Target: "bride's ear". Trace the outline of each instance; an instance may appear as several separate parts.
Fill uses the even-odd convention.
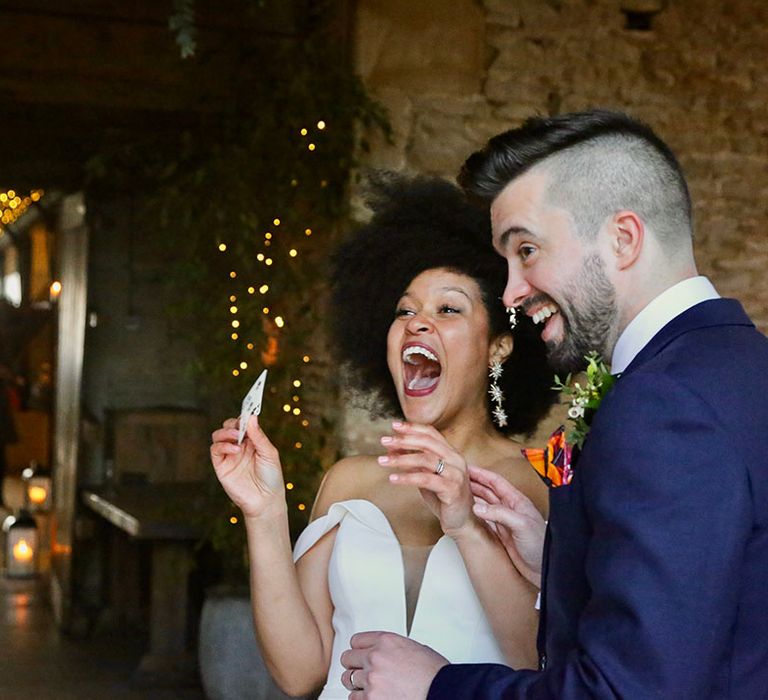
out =
[[[496,361],[503,364],[513,351],[514,343],[512,334],[507,332],[500,335],[493,339],[490,345],[488,362],[489,366],[492,362]]]

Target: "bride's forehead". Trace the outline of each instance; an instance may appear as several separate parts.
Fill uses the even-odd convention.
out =
[[[480,288],[478,282],[471,276],[462,272],[445,268],[432,268],[422,272],[413,278],[404,293],[406,294],[416,292],[451,290],[462,291],[473,296],[479,296]]]

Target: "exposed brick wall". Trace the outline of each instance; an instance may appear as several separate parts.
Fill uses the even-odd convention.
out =
[[[739,298],[762,331],[768,331],[768,31],[768,4],[761,0],[515,0],[431,0],[427,2],[396,0],[359,0],[356,31],[358,69],[372,94],[388,108],[396,139],[392,146],[374,137],[368,165],[454,176],[466,155],[492,135],[516,125],[531,114],[547,114],[598,106],[623,109],[651,124],[677,154],[689,179],[695,208],[697,257],[701,271],[711,277],[722,294]],[[648,31],[627,30],[623,8],[661,8]]]
[[[396,135],[394,147],[375,142],[371,165],[419,170],[453,177],[465,156],[491,135],[516,125],[527,116],[601,106],[623,109],[649,122],[670,144],[679,157],[688,176],[695,205],[698,259],[703,272],[711,276],[723,294],[739,297],[762,330],[768,330],[768,231],[768,4],[760,0],[675,0],[671,2],[619,2],[615,0],[528,0],[445,0],[407,3],[361,0],[357,31],[359,68],[371,91],[389,108]],[[667,5],[653,19],[650,32],[627,30],[621,6],[650,6]],[[458,63],[466,67],[452,80],[450,69]],[[475,59],[480,47],[486,60],[481,66]],[[457,22],[466,22],[463,34]]]

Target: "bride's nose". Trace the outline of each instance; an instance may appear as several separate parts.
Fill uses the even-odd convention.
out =
[[[432,322],[428,315],[427,315],[422,312],[418,312],[411,316],[406,326],[406,330],[410,333],[417,334],[428,332],[433,329]]]

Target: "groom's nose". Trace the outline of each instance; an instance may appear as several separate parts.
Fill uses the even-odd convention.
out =
[[[516,266],[510,264],[508,268],[508,280],[502,298],[504,304],[508,307],[518,307],[527,297],[531,296],[532,288]]]

